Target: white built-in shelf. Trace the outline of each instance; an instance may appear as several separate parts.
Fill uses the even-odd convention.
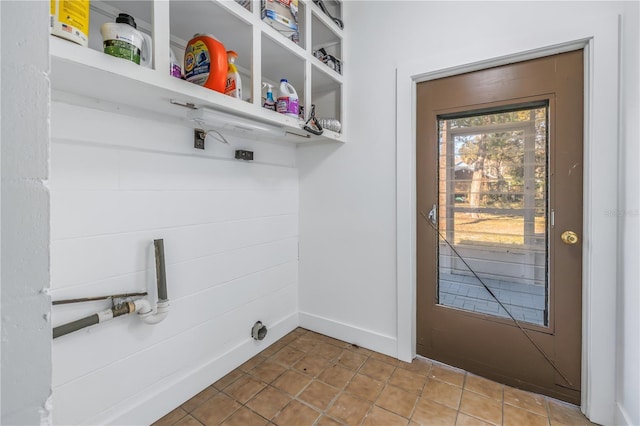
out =
[[[299,20],[301,24],[300,41],[297,45],[260,19],[260,1],[253,1],[251,12],[232,0],[180,0],[104,1],[92,0],[90,40],[88,49],[54,36],[49,37],[52,68],[51,77],[54,100],[58,96],[70,99],[65,94],[107,105],[123,105],[148,112],[185,119],[188,109],[178,104],[189,104],[216,110],[250,120],[278,127],[288,132],[284,140],[294,143],[321,141],[333,141],[344,142],[345,117],[342,102],[344,91],[344,77],[324,64],[312,54],[316,48],[323,47],[335,57],[342,55],[342,30],[311,1],[300,1]],[[171,76],[168,72],[168,49],[172,48],[181,61],[187,41],[197,32],[214,34],[228,49],[239,53],[238,66],[242,76],[244,100],[236,99]],[[125,60],[107,55],[101,52],[102,40],[98,28],[105,22],[112,22],[119,11],[133,15],[140,30],[153,36],[155,69],[146,68]],[[301,104],[307,113],[315,103],[318,118],[338,118],[344,127],[341,134],[325,129],[321,136],[312,135],[302,129],[304,121],[261,108],[264,92],[260,87],[263,81],[273,84],[276,98],[279,78],[287,78],[297,89]]]

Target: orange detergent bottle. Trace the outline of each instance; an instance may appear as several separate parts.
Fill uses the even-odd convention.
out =
[[[206,34],[196,34],[188,43],[185,50],[184,63],[184,69],[185,79],[190,82],[203,86],[221,93],[225,92],[227,72],[228,68],[227,53],[224,45],[213,36]]]

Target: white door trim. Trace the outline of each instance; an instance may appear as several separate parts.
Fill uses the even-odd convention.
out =
[[[602,424],[614,423],[615,367],[617,244],[617,185],[619,126],[619,15],[598,18],[596,22],[577,19],[560,28],[547,28],[544,34],[531,38],[529,46],[517,50],[505,45],[501,54],[488,58],[477,52],[432,52],[422,63],[401,65],[397,69],[396,127],[397,279],[397,326],[398,358],[408,362],[416,355],[416,198],[415,135],[416,83],[424,81],[583,48],[585,53],[584,188],[582,386],[582,410],[592,421]]]

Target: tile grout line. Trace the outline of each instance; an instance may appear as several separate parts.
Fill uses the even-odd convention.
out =
[[[423,367],[410,363],[405,366],[400,361],[384,356],[375,358],[375,352],[298,327],[294,330],[245,362],[200,392],[204,392],[211,388],[215,393],[200,401],[188,412],[183,406],[199,395],[197,394],[174,409],[181,409],[183,415],[171,424],[175,424],[193,420],[203,426],[208,424],[193,416],[193,412],[219,394],[239,405],[217,423],[220,424],[226,422],[243,408],[272,426],[276,424],[276,419],[295,401],[318,414],[311,424],[318,425],[324,418],[344,425],[350,421],[328,414],[342,396],[348,396],[363,402],[369,406],[358,424],[364,425],[376,410],[400,417],[410,423],[416,414],[419,403],[423,399],[452,409],[452,405],[448,405],[424,396],[425,391],[431,381],[459,387],[435,376],[434,367],[440,366],[446,369],[451,369],[463,374],[460,397],[455,408],[454,424],[460,420],[462,401],[465,391],[493,401],[493,390],[479,383],[471,390],[470,373],[429,359],[424,359],[428,364],[423,377]],[[272,389],[285,395],[287,399],[285,405],[268,418],[247,405],[266,389]],[[380,398],[391,386],[415,399],[407,417],[377,404]],[[320,383],[336,392],[322,409],[305,400],[301,397],[314,383]],[[293,395],[275,385],[288,372],[304,377],[308,382]],[[245,385],[229,388],[243,378],[256,382],[260,385],[260,389],[248,397],[243,403],[231,394]],[[331,367],[337,367],[348,371],[352,375],[339,387],[326,382],[319,377]],[[363,372],[364,367],[371,360],[391,367],[383,381]],[[256,375],[256,369],[268,361],[279,367],[280,372],[272,378],[268,377],[264,379]],[[500,406],[501,420],[497,425],[505,426],[506,394],[507,386],[485,379],[500,386]],[[360,377],[381,384],[380,389],[373,397],[365,381],[357,385],[363,389],[347,390]],[[548,426],[552,426],[552,408],[548,397],[541,395]],[[321,370],[316,374],[307,370],[301,362],[308,356],[321,360],[321,364],[310,364],[314,371]],[[325,357],[314,353],[315,349],[324,346],[330,347],[337,352],[334,356]],[[539,412],[533,411],[518,403],[512,407],[525,413],[541,416]],[[411,385],[417,376],[424,379],[418,390]],[[409,378],[398,375],[397,381],[392,378],[400,372],[410,374]],[[470,414],[463,414],[482,421],[487,421]],[[304,335],[309,337],[304,341],[300,340]],[[279,353],[283,353],[278,359],[274,359]],[[290,355],[282,351],[289,350]],[[219,387],[214,386],[221,381]]]

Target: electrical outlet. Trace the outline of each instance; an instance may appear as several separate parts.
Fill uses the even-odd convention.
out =
[[[205,148],[205,144],[206,132],[202,129],[194,129],[194,148],[204,150]]]
[[[253,160],[253,151],[240,150],[236,150],[235,153],[235,158],[247,161],[249,161]]]

